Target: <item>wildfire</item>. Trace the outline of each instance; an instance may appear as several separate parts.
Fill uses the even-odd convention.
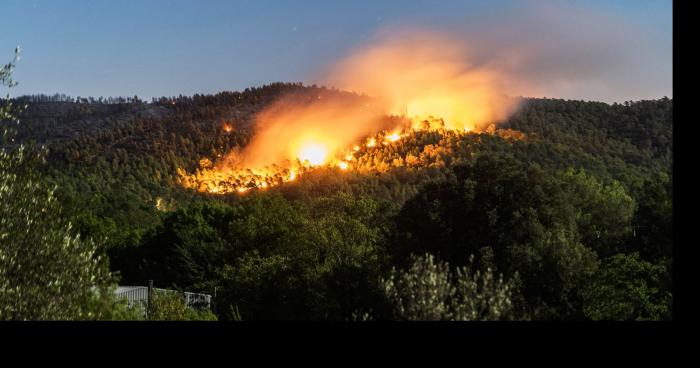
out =
[[[395,142],[397,141],[402,137],[399,135],[400,134],[395,132],[390,135],[386,137],[386,141],[391,142]]]
[[[304,143],[298,145],[297,153],[293,160],[289,160],[283,165],[271,165],[253,168],[237,167],[227,167],[226,162],[215,165],[208,159],[204,158],[200,161],[200,169],[193,175],[188,175],[180,168],[179,173],[184,186],[197,189],[202,192],[217,194],[224,194],[234,192],[245,193],[254,188],[264,189],[294,180],[308,170],[325,165],[335,166],[344,171],[351,169],[350,163],[355,159],[354,154],[365,148],[375,147],[378,140],[392,143],[398,141],[397,137],[402,137],[399,133],[392,133],[380,132],[374,137],[367,138],[364,144],[356,145],[343,150],[331,151],[329,145],[320,143],[316,140],[305,140]]]
[[[462,134],[485,131],[487,125],[505,118],[516,109],[517,101],[505,97],[501,92],[508,79],[505,74],[496,70],[494,65],[474,58],[461,42],[432,33],[391,36],[360,49],[337,64],[322,82],[349,91],[358,91],[362,94],[293,94],[282,96],[255,117],[254,136],[248,145],[221,158],[214,164],[206,161],[194,175],[183,176],[183,184],[203,192],[214,193],[246,192],[255,188],[264,189],[294,180],[313,168],[327,165],[344,171],[358,169],[360,155],[375,147],[396,144],[413,131],[436,130],[452,131]],[[233,131],[233,125],[227,122],[222,126],[225,132]],[[399,117],[392,121],[388,116]]]
[[[328,151],[323,145],[315,143],[311,143],[303,146],[300,151],[298,158],[303,162],[307,162],[311,165],[316,166],[321,165],[325,163],[328,155]]]
[[[423,131],[422,122],[433,117],[443,119],[445,129],[481,129],[490,122],[503,120],[517,108],[517,101],[504,95],[514,80],[512,73],[497,60],[485,62],[462,40],[446,34],[425,30],[404,30],[381,35],[371,43],[355,50],[333,67],[324,79],[324,83],[343,89],[362,92],[374,97],[387,113],[407,117],[417,123],[414,129]]]
[[[409,127],[404,130],[391,132],[379,132],[376,136],[365,139],[364,143],[352,146],[337,153],[331,153],[323,144],[312,142],[301,145],[298,151],[298,156],[284,165],[273,165],[257,168],[245,168],[241,167],[231,168],[214,165],[207,159],[201,159],[200,168],[194,175],[187,175],[181,168],[178,171],[184,186],[196,189],[201,192],[216,194],[238,193],[243,194],[253,189],[262,190],[295,180],[309,170],[322,166],[336,167],[343,171],[358,170],[358,167],[352,164],[358,160],[355,155],[361,155],[368,149],[376,146],[376,142],[380,141],[385,145],[397,144],[402,138],[418,131]],[[492,124],[481,133],[496,134],[506,139],[523,139],[524,135],[520,132],[508,129],[504,130],[496,130]],[[462,135],[471,134],[475,132],[458,129],[445,129],[441,132]],[[439,120],[426,123],[429,125],[441,124]]]

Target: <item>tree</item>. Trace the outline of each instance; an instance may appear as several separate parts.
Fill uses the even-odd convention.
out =
[[[594,320],[658,320],[671,318],[671,293],[662,286],[666,271],[665,266],[661,264],[656,265],[645,261],[636,252],[631,254],[618,254],[603,260],[602,264],[591,283],[584,291],[584,312],[587,318]]]
[[[582,243],[596,251],[601,258],[621,251],[626,239],[632,235],[632,219],[636,205],[632,197],[628,195],[620,183],[615,181],[608,185],[605,185],[592,176],[582,170],[576,171],[570,169],[558,175],[567,198],[562,200],[572,206],[574,211],[578,230]]]
[[[644,260],[654,260],[664,257],[671,258],[673,254],[673,192],[672,176],[662,172],[646,179],[639,195],[639,207],[635,217],[635,236],[631,239],[628,246],[631,251],[638,251]]]
[[[93,319],[104,318],[110,311],[112,304],[110,285],[112,281],[105,258],[97,252],[97,245],[91,240],[72,235],[70,222],[64,220],[52,189],[45,187],[35,169],[44,159],[44,150],[34,151],[22,146],[10,151],[0,148],[0,320]],[[14,62],[0,69],[0,82],[7,87],[13,86],[11,75]],[[3,103],[0,109],[0,118],[17,122],[12,105]],[[4,135],[9,135],[6,129]]]
[[[221,311],[236,311],[236,315],[230,314],[221,317],[228,319],[261,320],[300,320],[320,319],[312,309],[318,306],[320,301],[316,293],[318,289],[315,275],[306,273],[307,268],[303,261],[277,255],[266,257],[262,256],[255,250],[236,260],[235,264],[224,266],[221,272],[221,286],[217,301]]]
[[[515,286],[514,281],[504,281],[502,275],[497,277],[490,268],[483,270],[474,270],[472,256],[468,265],[457,269],[451,273],[449,263],[435,260],[433,255],[427,254],[420,257],[414,257],[411,266],[403,272],[393,269],[389,278],[382,281],[387,299],[394,305],[395,317],[402,320],[448,320],[459,321],[500,320],[514,318],[512,298]]]
[[[468,166],[456,167],[454,179],[427,185],[412,199],[406,202],[397,218],[397,231],[391,245],[397,262],[403,263],[411,253],[431,253],[456,266],[464,265],[469,254],[478,254],[487,249],[492,253],[495,268],[511,277],[517,272],[523,280],[523,295],[532,309],[533,318],[575,318],[581,316],[579,290],[593,274],[597,266],[597,255],[582,243],[577,223],[577,207],[570,205],[570,194],[558,179],[535,165],[528,166],[508,156],[484,155]]]
[[[15,56],[13,60],[4,66],[0,67],[0,85],[5,86],[9,88],[16,86],[18,84],[12,78],[12,73],[15,67],[16,63],[19,59],[19,54],[20,50],[18,46],[15,50]],[[11,121],[16,120],[12,102],[9,99],[9,92],[5,99],[0,106],[0,121],[9,120]]]

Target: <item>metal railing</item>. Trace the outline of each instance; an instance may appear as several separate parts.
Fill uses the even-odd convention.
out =
[[[149,300],[149,287],[143,286],[118,286],[115,293],[118,298],[125,298],[127,301],[130,307],[139,304],[144,307],[146,306]],[[212,296],[208,294],[187,292],[183,292],[169,289],[152,288],[154,295],[158,293],[167,294],[175,294],[180,295],[185,303],[189,307],[211,309],[211,302]]]
[[[148,287],[134,286],[118,286],[115,295],[119,298],[126,298],[130,306],[136,303],[141,302],[147,302],[148,298]]]

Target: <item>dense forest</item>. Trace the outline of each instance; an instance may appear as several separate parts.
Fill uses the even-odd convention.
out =
[[[203,159],[214,160],[251,141],[255,115],[282,95],[291,94],[353,96],[348,92],[297,83],[277,83],[238,92],[159,98],[146,103],[138,98],[71,98],[67,96],[27,96],[3,102],[4,106],[27,107],[17,113],[18,122],[3,114],[3,152],[44,152],[32,167],[30,184],[52,191],[58,217],[69,224],[69,236],[94,243],[94,255],[108,263],[111,285],[143,285],[151,279],[160,287],[214,295],[214,317],[183,313],[194,319],[245,320],[672,320],[672,123],[673,101],[667,98],[610,104],[556,99],[525,99],[515,114],[483,132],[461,133],[444,129],[415,131],[396,143],[360,150],[350,170],[321,166],[308,171],[293,182],[241,194],[211,195],[184,187],[181,172],[196,173]],[[96,314],[49,314],[61,318],[126,318],[127,311]],[[7,164],[3,175],[20,169]]]

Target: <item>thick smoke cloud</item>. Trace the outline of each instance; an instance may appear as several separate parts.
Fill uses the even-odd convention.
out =
[[[455,41],[452,45],[463,52],[463,62],[468,65],[498,70],[508,80],[501,92],[512,96],[542,97],[591,100],[608,102],[656,98],[672,94],[672,80],[670,40],[664,39],[670,35],[652,27],[643,27],[618,14],[604,13],[585,3],[546,1],[523,1],[489,12],[478,12],[451,17],[444,22],[413,20],[386,26],[380,30],[369,43],[376,44],[388,39],[399,39],[418,34],[437,34]],[[335,79],[323,72],[310,77],[314,82],[331,84]],[[367,43],[350,52],[350,58],[360,50],[368,48]],[[454,49],[440,51],[454,56]]]
[[[322,99],[302,104],[283,98],[258,116],[255,135],[250,145],[227,161],[235,166],[256,167],[303,158],[310,147],[326,161],[364,136],[372,134],[385,127],[377,125],[382,114],[406,115],[416,121],[430,116],[443,119],[447,128],[478,131],[489,124],[504,120],[517,109],[519,101],[516,97],[547,97],[620,101],[641,96],[637,92],[658,81],[646,81],[639,72],[651,67],[654,59],[639,57],[652,53],[644,37],[653,37],[621,19],[598,13],[581,7],[529,1],[502,13],[471,18],[463,25],[398,25],[380,30],[368,43],[358,46],[319,73],[312,82],[365,94],[373,98],[371,109],[367,103]]]
[[[382,35],[369,45],[358,49],[331,69],[324,79],[328,84],[344,89],[365,93],[376,98],[388,113],[419,119],[431,116],[444,119],[447,128],[473,130],[504,119],[515,110],[516,102],[505,95],[509,85],[509,76],[496,66],[478,62],[465,42],[451,35],[427,30],[396,30],[390,34]]]

